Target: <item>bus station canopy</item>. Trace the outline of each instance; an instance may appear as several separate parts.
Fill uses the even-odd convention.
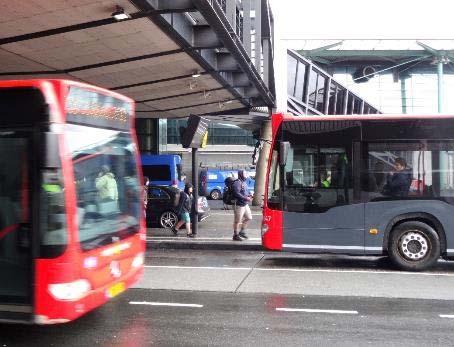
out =
[[[171,118],[186,117],[191,114],[230,114],[231,119],[219,119],[235,124],[237,114],[244,116],[254,107],[272,107],[274,103],[274,83],[272,79],[272,60],[260,60],[254,60],[254,50],[250,43],[255,38],[250,36],[251,28],[255,25],[256,35],[264,45],[260,47],[260,56],[271,57],[270,44],[270,14],[267,1],[242,1],[258,8],[250,8],[246,11],[235,0],[221,1],[195,0],[105,0],[101,1],[83,0],[36,0],[18,1],[0,0],[0,73],[1,79],[47,78],[66,78],[85,82],[117,91],[136,100],[138,117],[153,118]],[[236,18],[226,19],[231,12],[237,14]],[[259,13],[263,16],[251,24]]]

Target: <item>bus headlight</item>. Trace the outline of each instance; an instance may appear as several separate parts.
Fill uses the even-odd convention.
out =
[[[134,259],[133,258],[132,266],[133,268],[137,268],[143,266],[144,262],[144,253],[138,253],[140,254],[136,255]]]
[[[50,293],[55,299],[60,300],[76,301],[82,298],[88,294],[91,289],[91,285],[88,281],[84,279],[80,279],[72,282],[66,283],[50,284],[48,288]]]
[[[261,235],[263,236],[269,229],[269,228],[268,224],[262,223],[261,228]]]

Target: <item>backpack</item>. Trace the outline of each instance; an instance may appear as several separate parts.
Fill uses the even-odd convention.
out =
[[[175,196],[173,201],[173,205],[176,209],[177,208],[180,206],[181,195],[181,192],[178,188],[177,190],[179,190],[175,192]]]
[[[233,186],[234,182],[238,180],[231,177],[227,177],[224,181],[225,185],[223,193],[223,201],[225,205],[234,205],[236,201],[236,198],[234,197],[233,190]]]

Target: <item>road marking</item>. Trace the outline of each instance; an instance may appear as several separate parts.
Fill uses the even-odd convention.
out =
[[[228,210],[229,212],[225,211],[227,212],[219,213],[215,212],[210,213],[211,217],[213,215],[232,215],[233,217],[233,212],[232,210]],[[252,216],[262,216],[262,213],[252,213]]]
[[[157,236],[155,237],[147,237],[147,241],[182,241],[182,240],[186,241],[188,239],[184,239],[182,235],[182,237],[173,237]],[[232,241],[232,237],[223,237],[219,238],[213,237],[197,237],[192,241],[202,241],[206,240],[213,241],[221,242],[228,241]],[[249,238],[246,240],[251,241],[259,241],[262,239],[260,238]]]
[[[454,315],[440,314],[439,317],[442,318],[447,318],[454,319]]]
[[[203,306],[204,305],[197,304],[193,304],[175,303],[155,302],[148,302],[144,301],[140,302],[130,301],[129,304],[134,305],[139,305],[158,306],[178,307],[185,307],[202,308]]]
[[[247,270],[247,271],[251,270],[251,268],[245,267],[216,267],[204,266],[206,267],[198,266],[163,266],[155,265],[157,266],[150,265],[146,265],[143,267],[148,268],[154,268],[175,269],[189,269],[218,270],[235,270],[242,271]]]
[[[320,313],[339,314],[358,314],[358,312],[357,311],[337,310],[317,309],[313,309],[295,308],[276,308],[276,311],[291,312],[297,312],[316,313]]]
[[[356,273],[379,274],[393,274],[402,275],[425,276],[433,276],[454,277],[454,272],[453,274],[441,273],[421,273],[398,271],[382,271],[360,270],[342,270],[320,269],[301,269],[279,268],[254,268],[253,271],[271,271],[294,272],[310,272],[333,273]],[[145,268],[160,268],[183,269],[193,269],[234,270],[244,271],[245,270],[251,270],[251,267],[231,267],[209,266],[179,266],[149,265],[145,265]]]

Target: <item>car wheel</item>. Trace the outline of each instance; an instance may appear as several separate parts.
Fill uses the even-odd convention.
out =
[[[435,230],[427,224],[421,222],[414,221],[410,222],[404,222],[393,229],[390,236],[389,245],[389,255],[394,264],[403,270],[412,271],[419,271],[424,270],[434,265],[440,256],[440,243],[439,238]]]
[[[160,224],[163,228],[170,229],[174,227],[177,223],[178,222],[178,218],[176,214],[174,212],[170,211],[166,211],[162,213],[160,217]]]
[[[215,189],[210,193],[210,198],[213,200],[219,200],[221,197],[221,192],[219,190]]]

